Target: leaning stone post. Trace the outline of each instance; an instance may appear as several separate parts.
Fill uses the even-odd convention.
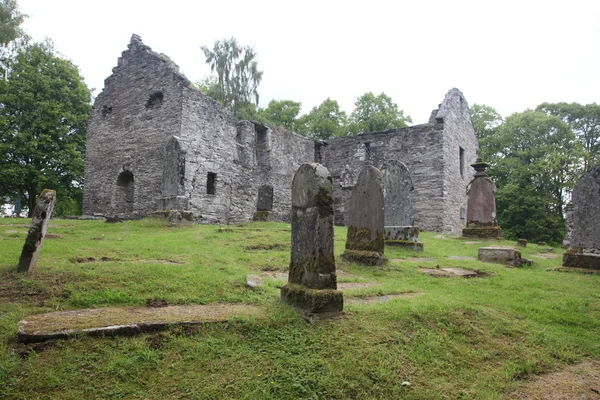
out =
[[[382,173],[376,168],[372,166],[366,166],[359,175],[357,183],[352,192],[350,207],[346,249],[342,257],[350,261],[368,265],[384,265],[387,260],[384,254],[384,203]]]
[[[292,229],[291,260],[289,270],[288,284],[281,288],[281,300],[295,307],[306,317],[311,317],[317,314],[342,312],[343,308],[343,295],[337,288],[336,272],[334,254],[334,207],[332,181],[327,169],[322,165],[315,163],[305,163],[299,168],[294,177],[292,187]]]
[[[467,209],[467,221],[466,228],[463,229],[463,236],[468,237],[502,239],[501,230],[497,223],[495,198],[496,186],[487,176],[485,171],[490,165],[478,158],[476,162],[471,165],[476,171],[474,178],[469,184],[467,191],[468,196]]]
[[[56,193],[54,190],[44,189],[38,198],[36,206],[33,215],[32,221],[20,258],[18,268],[18,272],[28,273],[34,269],[41,250],[42,245],[48,226],[49,221],[56,201]]]

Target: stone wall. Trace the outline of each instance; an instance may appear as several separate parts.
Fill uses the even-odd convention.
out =
[[[166,144],[178,131],[177,127],[181,125],[182,89],[189,85],[189,81],[177,71],[177,67],[165,57],[153,52],[135,34],[110,77],[105,80],[105,88],[97,97],[89,120],[87,134],[84,196],[83,208],[85,213],[134,214],[146,214],[157,209],[159,201],[162,197],[164,156]],[[126,199],[130,194],[133,201]]]
[[[600,255],[600,165],[592,168],[581,177],[576,184],[572,193],[572,228],[570,244],[570,249],[576,249],[582,252],[596,254]]]
[[[88,214],[95,212],[128,216],[145,215],[157,210],[175,209],[192,211],[196,223],[236,223],[251,220],[259,207],[259,192],[263,194],[259,211],[270,220],[290,221],[292,179],[298,167],[305,162],[320,162],[328,168],[334,180],[335,222],[339,225],[346,225],[350,193],[363,166],[370,165],[380,168],[387,162],[395,160],[404,163],[410,171],[415,190],[410,193],[415,225],[425,230],[459,234],[464,224],[461,216],[467,200],[465,189],[472,174],[470,164],[474,162],[477,144],[467,104],[459,90],[453,88],[428,123],[405,128],[315,142],[279,127],[271,127],[254,121],[239,121],[218,103],[193,88],[169,58],[153,51],[134,34],[130,43],[96,100],[88,128],[84,198],[84,212]]]
[[[466,187],[471,180],[475,171],[470,165],[476,161],[478,144],[472,122],[468,105],[461,92],[454,88],[447,93],[435,118],[435,124],[443,124],[443,176],[443,188],[444,208],[441,214],[443,230],[444,232],[459,235],[466,224],[466,214],[467,200]]]

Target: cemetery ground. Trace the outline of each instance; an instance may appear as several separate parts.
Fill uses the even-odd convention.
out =
[[[426,232],[421,234],[424,252],[386,246],[387,266],[367,267],[345,262],[339,255],[343,252],[347,228],[335,227],[335,250],[339,283],[344,292],[345,310],[342,316],[310,324],[279,300],[279,287],[284,284],[290,257],[290,225],[282,223],[250,223],[234,226],[169,226],[163,221],[149,219],[112,224],[102,222],[52,219],[35,272],[26,276],[15,272],[28,227],[23,220],[0,219],[0,398],[15,399],[176,399],[303,399],[440,399],[444,398],[485,399],[524,398],[600,398],[600,275],[546,271],[561,265],[562,249],[530,244],[520,250],[534,265],[514,268],[476,261],[478,248],[487,245],[515,245],[511,242],[462,239]],[[223,321],[180,326],[133,336],[77,337],[29,344],[18,343],[18,322],[37,313],[109,307],[124,309],[134,307],[227,304],[250,306],[255,311]],[[475,278],[435,276],[424,274],[421,269],[462,268],[482,272]],[[244,287],[247,273],[264,277],[265,286],[252,289]]]

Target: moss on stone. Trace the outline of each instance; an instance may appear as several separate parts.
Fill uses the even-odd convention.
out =
[[[315,198],[315,203],[318,209],[320,218],[323,218],[334,214],[334,202],[332,194],[330,188],[324,186],[320,186],[317,194]]]
[[[314,289],[336,289],[335,259],[333,253],[329,253],[319,252],[317,259],[308,259],[292,263],[289,268],[289,282],[293,284],[303,284]],[[305,282],[304,276],[307,271],[313,276],[319,277],[309,282]]]
[[[265,222],[269,221],[269,211],[256,211],[253,217],[253,221],[260,221]]]
[[[301,285],[291,283],[282,287],[280,297],[282,301],[294,307],[310,313],[320,313],[341,312],[343,309],[343,295],[341,291],[330,289],[313,289],[307,288]]]
[[[566,251],[563,255],[563,266],[567,267],[587,269],[600,270],[600,254],[584,254],[580,248],[577,248]]]
[[[387,260],[383,252],[346,249],[344,253],[340,256],[348,261],[357,263],[365,265],[372,265],[381,266],[386,264]]]
[[[375,232],[375,239],[372,239],[372,234],[371,229],[365,227],[359,228],[355,226],[349,226],[345,248],[349,250],[366,251],[383,253],[385,244],[384,236],[384,232]]]
[[[479,227],[468,227],[463,229],[463,237],[485,238],[492,239],[502,239],[501,230],[500,226],[481,226]]]

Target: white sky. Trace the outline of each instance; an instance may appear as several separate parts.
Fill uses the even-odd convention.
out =
[[[212,46],[213,40],[235,36],[241,44],[253,44],[258,54],[258,66],[264,73],[259,90],[263,107],[272,99],[301,101],[304,114],[328,97],[337,100],[345,111],[350,113],[357,96],[369,91],[388,94],[417,123],[424,123],[450,88],[458,87],[470,103],[489,104],[504,116],[534,107],[543,102],[600,102],[600,0],[542,1],[516,0],[494,1],[437,0],[385,1],[321,1],[205,0],[102,0],[19,0],[21,11],[31,16],[23,26],[34,39],[51,38],[59,51],[78,65],[89,86],[99,92],[133,33],[139,34],[153,50],[167,54],[193,82],[211,73],[200,49],[201,44]]]

